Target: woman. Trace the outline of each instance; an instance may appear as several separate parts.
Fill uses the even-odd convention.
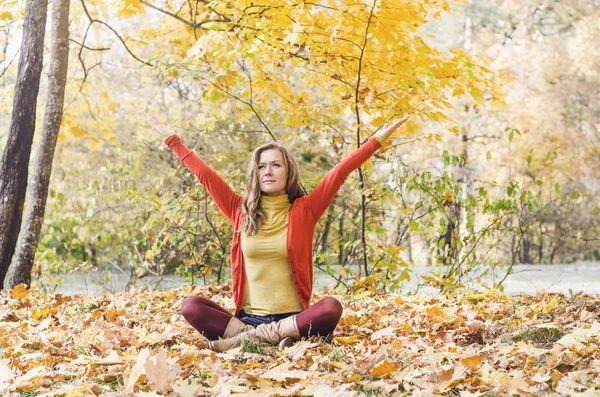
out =
[[[240,345],[243,340],[254,340],[265,343],[279,343],[281,347],[292,345],[294,340],[315,335],[327,336],[333,332],[342,314],[342,304],[334,298],[328,297],[310,306],[313,278],[312,257],[312,243],[315,226],[350,173],[361,165],[380,148],[382,143],[409,118],[405,117],[388,127],[385,126],[331,170],[310,194],[305,195],[300,183],[297,163],[285,148],[275,143],[264,144],[255,150],[248,171],[246,195],[242,197],[233,191],[224,180],[201,159],[182,144],[178,136],[168,132],[155,118],[149,115],[157,131],[166,138],[165,143],[196,176],[231,223],[234,229],[231,251],[233,297],[236,307],[235,316],[207,298],[196,296],[187,297],[182,304],[182,316],[209,340],[209,346],[213,351],[222,352]]]

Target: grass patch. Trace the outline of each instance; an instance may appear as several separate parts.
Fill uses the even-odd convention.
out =
[[[565,334],[559,327],[551,326],[533,326],[527,328],[517,335],[513,336],[513,341],[522,341],[534,343],[543,347],[551,348],[552,344],[562,338]]]
[[[369,396],[377,396],[382,395],[382,392],[380,388],[365,388],[361,385],[357,385],[353,390],[358,391],[364,393],[364,395]]]
[[[108,386],[111,390],[111,391],[115,392],[119,391],[121,384],[119,381],[119,379],[116,380],[108,382],[103,382],[103,384]]]
[[[339,349],[335,348],[334,348],[329,351],[329,356],[333,362],[342,362],[343,360],[343,354]]]
[[[265,344],[262,344],[255,341],[247,340],[243,340],[241,345],[241,349],[240,354],[247,353],[253,353],[271,357],[276,359],[277,355],[274,351],[273,348]]]

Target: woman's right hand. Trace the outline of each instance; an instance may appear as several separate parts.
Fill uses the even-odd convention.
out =
[[[169,136],[174,134],[175,133],[166,128],[166,126],[159,121],[154,115],[149,112],[146,113],[146,114],[149,121],[153,128],[156,132],[159,135],[164,139],[165,139]]]

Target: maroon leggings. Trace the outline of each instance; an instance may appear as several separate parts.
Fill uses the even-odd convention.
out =
[[[210,340],[216,340],[223,335],[228,324],[233,315],[217,304],[206,298],[198,296],[190,296],[184,300],[181,309],[183,317],[197,330],[203,335]],[[327,336],[332,333],[341,317],[342,313],[342,306],[340,302],[334,298],[328,297],[321,300],[306,310],[298,314],[296,319],[299,330],[302,337],[308,337],[316,335]]]

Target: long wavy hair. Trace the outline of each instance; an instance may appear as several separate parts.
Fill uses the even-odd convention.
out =
[[[266,214],[261,206],[261,195],[258,164],[262,153],[267,150],[276,149],[280,151],[287,166],[288,172],[286,184],[286,192],[288,195],[288,199],[291,205],[298,198],[305,196],[306,194],[300,182],[299,172],[299,168],[297,163],[286,148],[276,143],[267,143],[255,149],[250,162],[247,175],[247,188],[242,205],[243,221],[241,227],[242,231],[249,235],[253,235],[257,233],[262,225]]]

